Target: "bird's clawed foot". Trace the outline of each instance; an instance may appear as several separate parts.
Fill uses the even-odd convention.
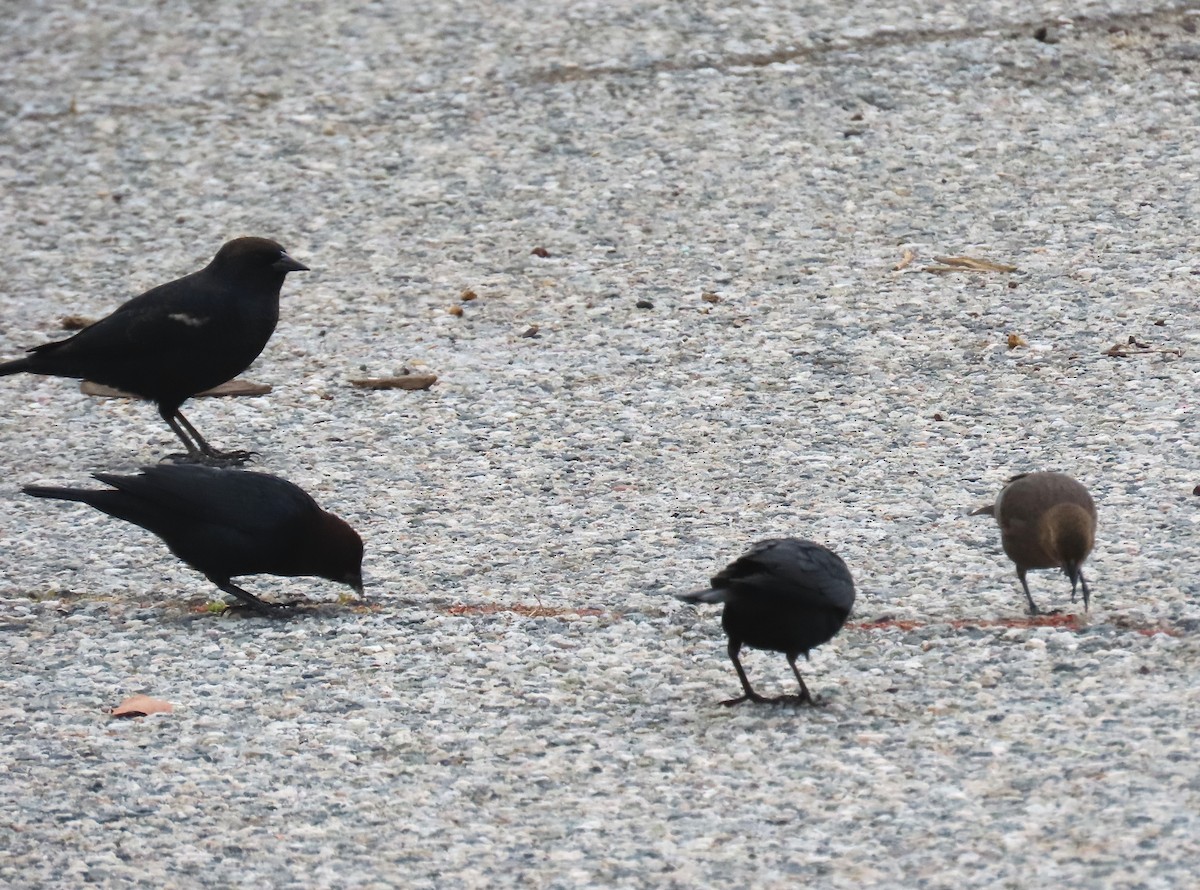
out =
[[[159,461],[177,464],[189,464],[221,468],[240,467],[253,459],[259,453],[254,451],[235,450],[227,452],[212,451],[208,453],[196,451],[192,452],[169,454]]]
[[[258,453],[240,450],[222,452],[212,447],[188,420],[177,410],[172,414],[163,414],[164,419],[187,449],[186,455],[171,455],[166,459],[178,463],[190,463],[216,467],[230,467],[243,465]]]
[[[808,705],[815,707],[823,707],[828,703],[819,697],[815,698],[805,692],[805,694],[781,695],[769,698],[756,694],[749,695],[745,694],[739,697],[719,702],[723,706],[730,707],[748,701],[758,704],[774,704],[796,706]]]
[[[239,467],[251,461],[259,454],[255,451],[241,450],[233,450],[225,452],[215,451],[201,455],[201,461],[209,466],[228,467]]]
[[[286,620],[297,614],[298,607],[304,603],[300,600],[283,603],[272,603],[260,600],[252,602],[240,600],[225,604],[224,613],[239,612],[245,612],[255,615],[278,620]]]
[[[231,582],[218,583],[218,589],[222,592],[235,598],[235,601],[226,605],[226,611],[246,609],[262,616],[277,619],[286,619],[296,614],[297,608],[307,603],[307,600],[295,600],[284,603],[273,603],[264,601]]]

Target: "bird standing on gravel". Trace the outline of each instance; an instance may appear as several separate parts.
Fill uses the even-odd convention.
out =
[[[1072,582],[1071,602],[1075,601],[1077,587],[1081,587],[1085,611],[1089,608],[1090,592],[1081,568],[1094,547],[1097,512],[1093,500],[1084,486],[1067,475],[1053,472],[1037,472],[1015,476],[1009,480],[993,504],[973,511],[970,515],[993,515],[1001,530],[1003,550],[1015,564],[1032,616],[1039,613],[1030,593],[1025,573],[1030,569],[1061,568]]]
[[[246,237],[226,242],[206,268],[147,291],[71,337],[32,348],[28,357],[0,364],[0,377],[21,372],[91,380],[156,402],[159,413],[185,445],[188,461],[215,464],[243,464],[252,452],[238,451],[224,453],[214,450],[180,412],[182,403],[197,393],[224,383],[246,369],[260,354],[277,326],[281,285],[290,271],[307,271],[308,267],[290,257],[278,243],[264,238]]]
[[[283,606],[267,603],[232,583],[231,578],[243,575],[317,576],[348,585],[361,594],[363,544],[358,534],[343,520],[321,509],[307,493],[288,481],[267,474],[212,467],[170,464],[144,468],[137,477],[98,473],[93,476],[111,489],[81,489],[25,485],[23,491],[31,496],[82,502],[114,517],[136,524],[162,538],[173,554],[202,573],[221,590],[259,612],[276,615]]]
[[[721,703],[730,706],[744,701],[816,704],[796,666],[796,657],[831,639],[843,626],[855,602],[854,580],[843,560],[827,548],[811,541],[794,538],[764,539],[710,580],[712,588],[676,596],[691,603],[723,603],[722,625],[728,637],[728,651],[745,694]],[[742,646],[784,652],[800,686],[800,695],[765,698],[753,691],[739,658]]]

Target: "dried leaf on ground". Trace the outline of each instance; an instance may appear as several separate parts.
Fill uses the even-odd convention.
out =
[[[1158,354],[1182,356],[1182,349],[1175,347],[1155,347],[1148,343],[1140,341],[1135,336],[1130,335],[1126,343],[1117,343],[1101,354],[1108,356],[1124,358],[1142,355],[1153,355]]]
[[[434,382],[438,379],[436,374],[405,374],[407,375],[380,377],[351,379],[350,382],[353,386],[365,389],[380,390],[394,389],[411,390],[422,390],[430,388]]]
[[[156,713],[169,713],[173,712],[173,707],[169,702],[144,695],[135,695],[123,701],[110,712],[112,716],[118,718],[128,718],[145,716]]]
[[[69,315],[63,317],[60,321],[60,325],[63,330],[73,331],[80,330],[89,326],[94,323],[94,319],[85,316],[77,315]]]
[[[901,260],[893,267],[893,271],[901,271],[908,267],[915,259],[917,255],[914,251],[909,248],[905,248],[903,252]]]
[[[198,393],[196,397],[218,397],[255,396],[270,393],[272,389],[271,385],[253,383],[245,380],[235,379],[208,390]],[[80,386],[80,391],[85,395],[110,398],[140,398],[140,397],[115,388],[96,383],[92,381],[84,380]]]
[[[989,260],[964,256],[935,256],[935,260],[939,265],[925,267],[924,271],[934,273],[959,272],[963,271],[986,272],[1002,272],[1009,273],[1019,271],[1017,266],[1008,264],[998,263]]]

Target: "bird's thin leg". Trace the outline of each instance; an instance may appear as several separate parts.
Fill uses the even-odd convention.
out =
[[[731,637],[728,644],[728,652],[744,690],[744,695],[733,699],[725,700],[720,703],[725,706],[732,706],[747,700],[758,703],[766,702],[766,699],[753,691],[746,674],[740,662],[739,655],[742,644],[740,640]]]
[[[1025,571],[1018,569],[1018,577],[1022,584],[1025,595],[1028,601],[1030,615],[1038,615],[1039,611],[1032,598],[1029,587],[1027,583]]]
[[[220,590],[237,598],[243,605],[260,614],[275,618],[286,617],[293,604],[276,604],[266,602],[229,581],[222,583],[215,582]]]
[[[176,418],[182,419],[182,415],[170,415],[165,418],[172,430],[183,443],[187,451],[187,458],[192,461],[197,461],[203,458],[203,453],[196,443],[187,434]]]
[[[214,449],[180,411],[176,410],[167,420],[175,432],[185,443],[188,449],[187,461],[205,463],[213,465],[240,465],[246,462],[253,456],[254,452],[238,450],[227,452],[221,452]]]
[[[800,693],[798,697],[781,696],[779,700],[785,700],[792,701],[797,704],[816,704],[815,700],[808,689],[796,665],[796,659],[799,653],[790,653],[787,655],[788,661],[799,684],[800,689]]]
[[[173,416],[187,431],[194,440],[200,451],[207,455],[211,455],[215,453],[211,446],[178,409]]]
[[[1078,574],[1080,584],[1082,588],[1082,592],[1085,611],[1089,610],[1090,595],[1090,591],[1086,581],[1081,570]]]

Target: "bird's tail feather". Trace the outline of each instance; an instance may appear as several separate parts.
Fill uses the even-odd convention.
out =
[[[676,593],[675,597],[686,602],[697,603],[706,603],[711,604],[724,602],[726,597],[726,590],[717,588],[708,588],[685,593]]]
[[[23,492],[31,496],[42,498],[48,498],[89,503],[97,492],[96,490],[75,489],[62,487],[27,485],[22,487]]]
[[[18,373],[25,372],[30,370],[30,361],[27,357],[6,362],[0,363],[0,376],[5,376]]]

